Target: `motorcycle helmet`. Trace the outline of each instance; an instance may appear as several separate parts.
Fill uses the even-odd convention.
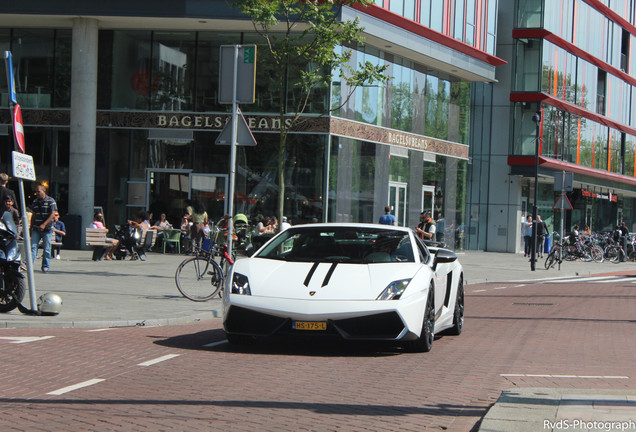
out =
[[[44,315],[56,315],[60,313],[62,305],[62,300],[60,296],[56,294],[52,293],[46,293],[39,297],[37,303],[38,310]]]

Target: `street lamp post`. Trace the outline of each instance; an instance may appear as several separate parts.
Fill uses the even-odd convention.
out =
[[[537,234],[538,192],[538,178],[539,156],[539,128],[541,120],[541,115],[540,111],[537,111],[532,118],[536,125],[535,155],[535,169],[534,190],[534,194],[532,230],[531,253],[531,271],[535,271],[536,267],[536,257],[537,253],[536,249],[537,243]]]

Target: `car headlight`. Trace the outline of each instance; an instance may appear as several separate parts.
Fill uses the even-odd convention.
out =
[[[234,273],[232,281],[231,294],[247,295],[251,295],[251,292],[248,279],[245,275],[238,273]]]
[[[375,300],[398,300],[412,279],[404,279],[391,282]]]

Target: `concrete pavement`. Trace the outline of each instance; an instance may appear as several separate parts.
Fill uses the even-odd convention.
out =
[[[108,327],[183,324],[222,316],[221,299],[200,303],[189,301],[180,295],[174,281],[175,270],[185,255],[149,253],[147,261],[91,261],[91,251],[63,251],[61,260],[52,260],[51,271],[46,274],[39,271],[40,260],[36,260],[34,271],[36,297],[47,292],[58,293],[64,301],[62,312],[56,316],[26,316],[16,310],[0,316],[0,328],[29,327],[75,327],[98,328]],[[615,391],[568,389],[540,389],[519,388],[504,391],[482,420],[479,430],[485,432],[584,430],[636,430],[636,390]],[[468,285],[486,282],[537,281],[607,274],[636,275],[636,263],[598,263],[564,262],[560,270],[545,270],[542,260],[537,263],[535,272],[531,270],[528,259],[519,254],[467,252],[458,254],[465,271],[465,278]],[[28,293],[24,305],[30,306]]]

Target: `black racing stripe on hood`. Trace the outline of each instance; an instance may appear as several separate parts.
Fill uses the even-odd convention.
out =
[[[337,262],[334,262],[331,266],[326,275],[321,287],[323,287],[327,285],[335,269],[338,264]]]
[[[315,262],[311,268],[305,279],[304,284],[307,288],[313,275],[319,264],[319,262]]]

